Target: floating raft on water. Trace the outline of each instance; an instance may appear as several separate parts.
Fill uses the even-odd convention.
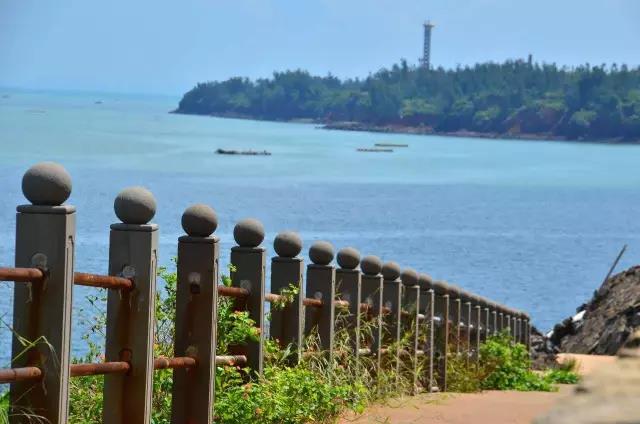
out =
[[[236,155],[259,156],[271,156],[271,153],[265,150],[263,151],[245,150],[247,151],[229,150],[221,149],[217,149],[216,152],[217,154],[228,155]]]
[[[379,148],[358,148],[357,151],[360,152],[393,152],[393,149]]]
[[[403,144],[385,143],[376,143],[375,146],[378,147],[409,147],[409,145],[407,144]]]

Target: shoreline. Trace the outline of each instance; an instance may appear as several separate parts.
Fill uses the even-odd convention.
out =
[[[390,125],[376,125],[359,122],[340,121],[330,122],[309,118],[292,119],[288,120],[282,119],[269,119],[233,113],[209,114],[203,114],[184,112],[177,109],[168,112],[174,114],[246,120],[299,124],[315,124],[318,129],[337,131],[345,131],[379,133],[386,134],[400,134],[462,138],[474,138],[492,140],[544,141],[553,142],[583,143],[613,145],[640,145],[640,140],[628,140],[620,138],[596,139],[570,139],[566,137],[547,134],[523,133],[486,133],[474,131],[461,130],[452,132],[435,131],[432,127],[420,126]]]
[[[365,132],[395,134],[402,134],[464,138],[475,138],[491,140],[545,141],[554,142],[583,143],[587,143],[613,145],[640,145],[640,140],[627,140],[618,138],[608,139],[570,139],[566,137],[547,134],[523,133],[486,133],[474,131],[461,130],[452,132],[448,132],[436,131],[429,127],[417,127],[393,125],[386,125],[380,126],[367,124],[356,122],[335,122],[331,123],[324,123],[319,128],[327,130],[352,131]]]

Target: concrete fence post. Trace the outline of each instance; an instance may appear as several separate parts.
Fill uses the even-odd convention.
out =
[[[25,418],[21,413],[31,410],[45,421],[52,424],[66,424],[68,412],[68,394],[70,355],[72,298],[76,220],[75,207],[63,204],[70,195],[72,186],[71,177],[62,166],[47,161],[33,166],[24,175],[22,181],[22,192],[32,204],[17,206],[15,261],[15,267],[39,268],[45,272],[44,281],[14,285],[13,328],[15,333],[36,344],[28,353],[23,353],[24,346],[14,336],[12,350],[12,367],[38,366],[43,370],[43,380],[38,382],[13,382],[10,388],[10,406],[9,419],[11,423],[23,422]]]
[[[386,343],[387,347],[395,344],[395,358],[391,361],[393,362],[396,375],[396,383],[399,383],[400,359],[401,320],[402,285],[400,279],[400,266],[394,262],[387,262],[383,265],[382,272],[384,280],[383,300],[384,306],[390,310],[390,314],[385,317]]]
[[[340,268],[336,269],[336,290],[339,300],[349,301],[349,307],[348,314],[345,325],[352,343],[353,351],[357,362],[359,356],[361,341],[360,328],[362,315],[360,309],[360,305],[362,301],[361,276],[360,270],[357,269],[360,263],[360,253],[355,249],[351,247],[347,247],[340,250],[337,255],[337,262]]]
[[[197,367],[192,369],[173,369],[172,404],[172,424],[213,423],[213,406],[215,394],[215,368],[217,313],[217,287],[219,279],[219,239],[213,233],[217,227],[217,217],[213,209],[203,204],[196,204],[186,209],[182,216],[182,226],[186,234],[180,237],[178,243],[175,334],[174,353],[175,357],[193,357],[197,363]]]
[[[266,258],[266,250],[260,245],[264,239],[264,228],[261,222],[249,217],[238,222],[234,228],[234,239],[238,245],[231,248],[231,262],[233,266],[231,276],[232,286],[248,290],[249,294],[245,304],[249,317],[254,321],[259,332],[259,341],[249,341],[243,349],[247,357],[247,366],[261,375],[263,371],[263,362],[264,358],[263,351],[265,336],[264,312],[265,290]]]
[[[479,356],[482,334],[485,330],[485,329],[482,323],[482,308],[477,302],[473,308],[472,317],[473,317],[472,322],[475,332],[474,331],[475,338],[474,343],[473,356],[476,362],[476,366],[479,362]]]
[[[432,288],[432,278],[427,274],[421,273],[418,277],[418,283],[421,290],[420,305],[425,318],[423,326],[425,337],[425,342],[423,348],[426,358],[427,363],[426,376],[426,386],[428,392],[432,392],[435,385],[434,378],[434,304],[435,294]]]
[[[463,324],[462,319],[463,315],[462,310],[462,301],[459,297],[459,294],[454,287],[454,292],[450,292],[452,307],[452,318],[455,334],[455,353],[459,355],[461,351],[462,329]]]
[[[490,307],[491,315],[491,327],[492,333],[490,334],[496,335],[499,331],[499,320],[498,322],[499,317],[498,312],[495,307],[494,303],[492,302]]]
[[[503,313],[501,309],[500,312],[498,314],[498,332],[502,332],[506,328],[505,324],[506,322],[506,318],[504,313]]]
[[[114,202],[115,214],[123,223],[111,224],[109,252],[109,275],[119,276],[133,279],[134,283],[133,289],[128,291],[109,289],[107,303],[106,344],[105,361],[128,361],[132,370],[126,374],[109,374],[105,376],[103,417],[106,424],[133,422],[144,424],[150,423],[153,373],[154,373],[153,356],[157,260],[158,256],[158,225],[149,223],[155,214],[156,202],[151,192],[141,187],[129,187],[120,192]]]
[[[525,330],[525,340],[524,342],[527,346],[527,351],[531,351],[531,322],[528,315],[525,315],[526,318],[524,332]]]
[[[300,361],[303,350],[304,326],[303,300],[305,296],[303,283],[304,277],[304,260],[298,256],[302,248],[302,240],[296,232],[284,232],[277,235],[274,241],[274,249],[278,256],[272,258],[271,273],[271,292],[275,294],[282,294],[283,290],[287,290],[291,287],[297,289],[297,294],[292,295],[292,302],[281,306],[271,303],[270,318],[270,337],[279,342],[280,347],[284,348],[291,344],[293,348],[293,352],[296,357],[296,362]]]
[[[362,271],[361,282],[361,296],[363,303],[368,305],[367,319],[372,320],[372,333],[370,339],[363,341],[370,347],[375,359],[375,370],[377,377],[382,366],[381,359],[381,351],[383,340],[383,314],[382,310],[383,304],[383,277],[381,273],[382,267],[382,261],[376,256],[369,255],[362,258],[360,265]],[[377,381],[379,386],[380,381],[379,378]]]
[[[471,345],[473,328],[472,317],[472,305],[469,300],[468,293],[465,292],[465,298],[463,302],[463,316],[464,328],[463,339],[464,353],[467,363],[469,362],[470,356],[472,349],[472,343]]]
[[[334,250],[332,245],[325,241],[314,242],[308,252],[312,263],[307,266],[307,282],[306,290],[307,296],[322,301],[322,307],[305,307],[305,334],[309,335],[313,329],[317,329],[319,340],[319,349],[327,352],[331,364],[333,364],[334,352],[335,317],[335,307],[334,303],[336,299],[335,282],[335,269],[331,264],[334,257]]]
[[[481,324],[483,328],[481,338],[481,342],[485,342],[487,339],[493,332],[491,319],[492,317],[490,309],[487,305],[486,301],[483,301],[482,306],[482,320]]]
[[[401,271],[401,278],[404,293],[403,302],[406,314],[405,323],[402,327],[407,331],[413,332],[413,337],[409,347],[410,361],[412,380],[412,394],[416,394],[418,389],[418,361],[419,343],[422,325],[419,318],[421,309],[420,300],[420,287],[418,284],[418,273],[410,267]]]
[[[438,384],[438,391],[447,391],[447,362],[450,348],[449,345],[449,336],[451,324],[450,317],[450,301],[449,288],[446,283],[439,281],[434,281],[433,286],[435,294],[434,313],[438,319],[438,323],[435,334],[436,338],[434,345],[434,352],[436,357]]]

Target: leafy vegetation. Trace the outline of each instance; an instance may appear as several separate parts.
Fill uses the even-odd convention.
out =
[[[501,333],[490,338],[481,346],[480,351],[484,368],[484,377],[481,384],[482,389],[501,390],[538,391],[554,391],[552,384],[545,380],[543,376],[532,371],[529,354],[525,345],[513,342],[508,333]]]
[[[307,336],[303,361],[293,366],[292,355],[297,354],[289,348],[281,349],[276,341],[268,340],[265,349],[265,370],[263,376],[257,376],[250,371],[233,365],[217,367],[215,376],[216,396],[215,414],[216,422],[227,423],[253,422],[258,424],[322,422],[332,421],[347,409],[360,414],[369,403],[414,392],[413,368],[421,375],[427,358],[422,357],[417,364],[404,358],[399,365],[400,373],[396,374],[393,359],[397,352],[406,351],[412,343],[414,323],[405,323],[401,343],[390,345],[385,368],[376,371],[375,358],[353,356],[349,332],[343,324],[348,318],[345,313],[338,313],[334,355],[330,356],[319,349],[317,332]],[[450,391],[468,392],[485,389],[552,390],[555,383],[571,383],[577,381],[574,363],[569,362],[544,375],[531,372],[528,355],[523,345],[514,343],[507,333],[489,338],[481,348],[483,367],[478,367],[464,356],[452,354],[448,362],[448,378]],[[102,414],[102,390],[104,379],[101,375],[70,379],[70,423],[87,424],[100,422]],[[164,281],[164,288],[156,303],[156,342],[154,346],[156,356],[172,356],[176,295],[176,274],[162,267],[158,274]],[[233,298],[219,298],[218,311],[218,354],[227,354],[230,346],[245,343],[258,337],[254,323],[244,311],[234,311]],[[75,358],[74,362],[93,362],[103,360],[102,349],[94,340],[104,338],[104,296],[90,296],[88,302],[92,315],[83,325],[90,324],[89,333],[84,336],[89,351],[82,358]],[[170,423],[172,376],[171,370],[155,371],[153,383],[152,424],[166,424]],[[8,391],[0,395],[0,424],[8,421]],[[283,306],[293,301],[296,290],[293,286],[283,289]],[[363,319],[361,328],[363,340],[371,338],[372,323]],[[231,285],[230,279],[223,275],[222,284]]]
[[[8,424],[9,420],[8,418],[9,404],[9,392],[7,391],[5,392],[0,394],[0,424]]]
[[[228,423],[296,423],[329,421],[345,410],[362,411],[367,403],[373,400],[399,393],[397,389],[393,391],[386,384],[384,392],[377,393],[373,375],[362,370],[375,368],[361,364],[357,367],[353,356],[343,355],[331,361],[318,350],[313,335],[308,338],[306,350],[315,350],[317,354],[309,356],[297,366],[290,366],[291,350],[279,348],[276,342],[269,341],[266,346],[266,365],[263,377],[252,374],[250,370],[234,366],[217,367],[215,376],[216,396],[215,414],[217,422]],[[249,318],[247,312],[234,310],[233,299],[221,297],[218,304],[218,335],[217,354],[228,354],[230,346],[243,344],[258,337],[254,322]],[[175,273],[161,267],[158,274],[164,281],[163,293],[156,300],[156,342],[154,346],[156,356],[172,356],[177,279]],[[84,424],[100,422],[102,411],[102,376],[72,378],[70,392],[70,422]],[[152,422],[156,424],[166,424],[170,423],[172,375],[171,370],[159,370],[154,373],[153,387]],[[104,312],[99,305],[105,298],[89,297],[89,304],[97,317],[90,319],[90,333],[84,336],[90,350],[83,358],[75,358],[75,362],[92,362],[103,359],[100,346],[92,341],[104,337]],[[346,331],[338,331],[336,335],[336,351],[349,351],[351,346]],[[279,307],[292,300],[296,292],[295,288],[283,288],[283,299]],[[391,371],[382,373],[380,377],[386,382],[391,381],[392,375]],[[232,281],[226,276],[222,276],[221,283],[229,286]]]
[[[482,390],[553,391],[557,390],[554,384],[574,384],[578,382],[579,376],[575,371],[577,363],[569,361],[545,372],[536,372],[532,370],[529,354],[525,345],[514,342],[508,332],[504,332],[490,337],[480,346],[481,365],[476,365],[475,361],[468,361],[465,356],[452,354],[448,360],[447,367],[447,374],[449,390],[460,392],[474,392]]]
[[[577,139],[613,139],[640,140],[640,68],[629,69],[626,65],[592,66],[588,64],[574,68],[559,67],[554,64],[529,63],[521,60],[480,64],[470,67],[428,69],[410,66],[404,60],[388,69],[382,69],[364,79],[339,79],[331,75],[319,77],[300,70],[273,73],[273,77],[254,81],[237,77],[222,81],[200,83],[183,96],[176,113],[246,117],[273,120],[307,119],[325,122],[357,122],[372,128],[377,126],[420,127],[426,132],[432,131],[445,133],[467,131],[483,134],[532,134]]]

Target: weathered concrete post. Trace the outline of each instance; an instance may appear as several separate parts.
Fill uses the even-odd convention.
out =
[[[496,306],[495,302],[491,301],[490,303],[491,317],[491,322],[492,334],[494,335],[498,334],[499,330],[499,313]]]
[[[455,330],[455,350],[456,354],[460,354],[461,350],[462,330],[463,323],[462,302],[458,288],[449,284],[452,307],[452,319]]]
[[[381,275],[382,265],[382,261],[376,256],[369,255],[364,257],[359,264],[363,274],[361,278],[361,296],[363,303],[367,304],[369,308],[368,319],[373,320],[372,331],[372,340],[366,340],[375,356],[376,365],[375,370],[378,377],[381,366],[381,352],[383,336],[383,315],[382,311],[383,301],[383,276]],[[379,378],[377,381],[379,386],[380,381]]]
[[[357,362],[359,356],[361,341],[360,328],[362,315],[360,309],[360,305],[362,301],[361,278],[360,270],[357,269],[360,262],[360,254],[355,248],[347,247],[339,250],[337,256],[337,261],[340,267],[336,271],[336,290],[338,297],[342,300],[349,302],[348,316],[346,318],[346,329],[351,339],[354,353]]]
[[[498,331],[500,332],[504,331],[504,330],[506,327],[505,322],[506,324],[506,318],[504,313],[500,307],[498,315]]]
[[[106,346],[105,357],[106,361],[129,361],[132,369],[128,374],[110,374],[105,376],[103,413],[104,423],[111,424],[130,422],[149,424],[151,415],[152,385],[154,369],[153,361],[154,325],[157,263],[158,253],[158,225],[149,223],[155,214],[156,202],[151,192],[142,187],[130,187],[121,191],[116,198],[114,204],[115,215],[123,222],[111,225],[109,253],[109,275],[128,277],[134,280],[134,288],[129,291],[109,289],[107,304]]]
[[[313,329],[317,328],[320,349],[328,353],[330,364],[333,364],[334,350],[335,318],[335,307],[334,302],[336,298],[335,283],[335,269],[331,264],[334,257],[334,247],[327,241],[318,241],[313,244],[309,250],[309,257],[313,263],[307,266],[307,284],[306,291],[308,296],[322,301],[322,308],[306,307],[305,320],[305,334],[309,334]]]
[[[530,352],[531,350],[531,320],[528,315],[525,314],[525,318],[526,318],[524,331],[525,331],[525,340],[524,342],[526,346],[527,344],[527,351]]]
[[[217,227],[217,216],[212,208],[203,204],[195,204],[186,209],[182,216],[182,226],[186,234],[180,237],[178,243],[175,334],[174,353],[175,357],[194,357],[198,363],[195,369],[173,369],[172,404],[172,424],[212,423],[215,388],[215,363],[217,312],[217,287],[219,279],[219,239],[213,233]]]
[[[395,358],[393,359],[397,384],[399,382],[400,358],[401,324],[401,313],[402,287],[400,279],[400,266],[395,262],[387,262],[383,265],[382,272],[384,280],[383,300],[384,306],[392,312],[385,318],[386,340],[387,347],[391,345],[395,345]]]
[[[470,301],[470,294],[466,291],[462,294],[464,295],[463,304],[463,319],[464,327],[463,340],[462,340],[465,352],[463,352],[467,363],[469,362],[470,356],[472,350],[472,346],[471,342],[472,338],[472,333],[474,329],[472,326],[472,305]]]
[[[440,281],[433,281],[433,287],[435,295],[434,311],[439,323],[436,327],[436,341],[434,345],[434,350],[437,362],[438,388],[439,391],[447,391],[447,377],[446,373],[447,367],[447,361],[449,353],[449,335],[451,323],[450,320],[450,306],[449,289],[448,285]]]
[[[15,267],[41,268],[47,277],[42,281],[34,283],[16,284],[14,289],[13,328],[15,333],[33,342],[43,337],[47,343],[39,343],[26,354],[22,354],[24,347],[14,336],[12,350],[12,367],[38,366],[42,369],[44,378],[38,382],[15,382],[11,384],[9,421],[13,423],[24,422],[24,411],[33,411],[45,421],[52,424],[66,424],[68,412],[68,390],[73,276],[74,272],[74,252],[76,221],[75,207],[63,204],[71,193],[72,184],[71,177],[61,165],[49,161],[33,165],[24,175],[22,181],[22,192],[32,204],[17,206],[16,230]]]
[[[476,362],[476,366],[479,362],[479,356],[482,333],[486,330],[482,324],[482,308],[479,303],[476,304],[472,313],[472,324],[475,330],[475,334],[474,347],[473,351],[474,353],[474,358]],[[478,301],[476,298],[476,303]]]
[[[403,286],[404,295],[403,298],[403,304],[406,311],[406,318],[405,323],[402,327],[414,333],[409,350],[410,357],[411,373],[413,381],[412,393],[416,395],[418,388],[418,375],[417,371],[418,361],[419,342],[422,326],[419,318],[421,309],[420,302],[420,287],[418,284],[418,275],[416,271],[410,268],[402,270],[400,278]]]
[[[271,292],[275,294],[281,294],[291,287],[297,289],[297,294],[292,296],[292,302],[285,305],[271,304],[270,337],[278,341],[282,348],[292,344],[297,363],[299,362],[303,351],[304,331],[304,311],[303,300],[305,296],[303,283],[304,267],[304,260],[298,256],[302,248],[302,240],[296,232],[284,232],[277,235],[274,241],[274,249],[278,256],[272,258],[271,273]]]
[[[492,322],[492,318],[491,311],[486,300],[484,298],[481,305],[482,307],[482,317],[481,324],[483,328],[481,339],[481,342],[485,342],[490,335],[493,334]]]
[[[266,267],[266,251],[260,245],[264,239],[264,228],[261,222],[255,219],[247,218],[238,222],[234,228],[234,239],[238,245],[231,248],[231,262],[233,266],[231,274],[232,285],[249,291],[246,307],[250,318],[255,322],[259,332],[259,341],[248,341],[245,351],[247,358],[247,366],[259,374],[263,373],[263,349],[265,337],[264,324],[265,281]]]
[[[425,318],[423,326],[426,336],[426,340],[423,349],[427,358],[427,369],[426,384],[428,392],[432,392],[436,385],[434,379],[434,308],[435,294],[432,286],[433,280],[428,274],[420,273],[417,280],[421,290],[421,297],[420,304]]]

